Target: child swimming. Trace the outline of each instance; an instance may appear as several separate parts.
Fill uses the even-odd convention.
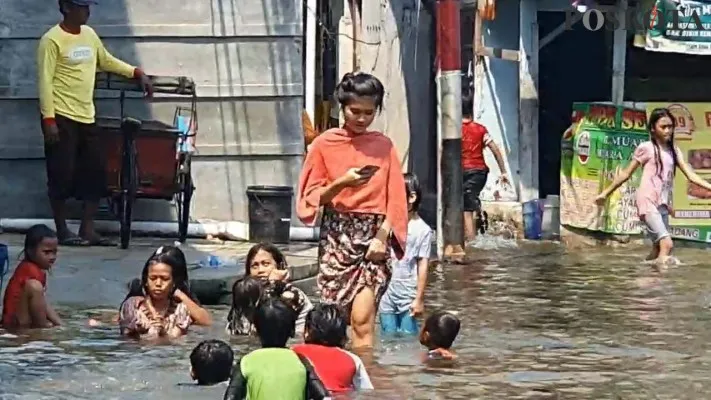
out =
[[[186,287],[186,283],[182,275],[178,272],[180,261],[172,253],[159,252],[148,259],[143,269],[141,277],[141,293],[130,292],[120,306],[119,317],[120,330],[122,335],[140,338],[177,337],[184,335],[192,324],[207,326],[211,324],[211,318],[208,312],[197,304],[183,291]]]
[[[420,343],[428,349],[427,360],[451,360],[456,358],[456,355],[450,350],[460,330],[460,321],[454,314],[446,312],[436,312],[427,318],[421,331],[419,339]]]
[[[621,174],[615,177],[614,181],[595,198],[595,202],[599,207],[605,204],[607,197],[627,181],[640,166],[643,168],[642,177],[636,193],[636,204],[639,217],[646,227],[648,235],[654,245],[646,259],[661,264],[666,264],[670,257],[673,247],[673,243],[669,230],[669,215],[671,207],[671,194],[674,175],[678,167],[690,182],[711,191],[711,184],[698,176],[686,162],[679,148],[674,145],[674,132],[676,124],[676,120],[667,108],[657,108],[650,113],[647,126],[651,140],[639,144],[635,150],[631,161]]]
[[[334,393],[356,390],[374,389],[369,376],[360,358],[356,355],[344,349],[347,339],[347,323],[338,306],[331,304],[318,304],[307,314],[304,336],[305,343],[293,346],[292,349],[298,354],[307,358],[312,364],[317,374],[328,390]]]
[[[251,352],[239,360],[233,369],[232,376],[224,396],[224,400],[241,400],[247,398],[251,400],[293,400],[326,399],[330,394],[318,377],[309,361],[286,347],[287,340],[294,334],[296,315],[292,309],[278,298],[267,298],[261,302],[254,316],[254,323],[262,348]]]
[[[46,299],[47,272],[51,269],[57,258],[58,246],[58,239],[56,233],[45,225],[34,225],[26,233],[21,261],[8,283],[4,297],[2,313],[2,326],[6,329],[47,328],[61,325],[61,319]]]
[[[229,345],[223,341],[219,340],[206,340],[199,343],[192,351],[190,355],[190,362],[191,366],[190,373],[191,377],[196,381],[198,385],[212,385],[227,381],[229,380],[233,364],[234,355],[233,351]]]
[[[261,299],[264,295],[264,288],[261,280],[248,276],[235,282],[232,289],[232,305],[228,314],[226,332],[232,335],[251,335],[256,334],[256,330],[254,326],[254,315]]]
[[[261,280],[251,276],[247,276],[235,282],[232,291],[232,306],[228,314],[226,330],[230,335],[254,335],[256,331],[253,321],[254,314],[261,301],[267,298],[279,298],[298,315],[302,314],[305,310],[309,310],[313,307],[305,294],[298,289],[283,281],[277,281]],[[302,334],[305,325],[297,323],[296,333]]]
[[[431,251],[432,230],[418,215],[419,206],[421,201],[421,191],[418,178],[413,174],[407,172],[404,176],[408,202],[409,219],[407,231],[407,242],[404,258],[393,262],[392,278],[379,306],[381,331],[385,334],[397,332],[416,335],[419,329],[415,317],[420,316],[424,310],[424,294],[427,282],[428,264]]]

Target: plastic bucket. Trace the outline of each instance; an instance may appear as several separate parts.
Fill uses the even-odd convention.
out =
[[[536,199],[524,203],[522,208],[523,214],[524,238],[530,240],[540,240],[542,236],[542,219],[543,213],[542,202]]]
[[[560,235],[560,200],[558,195],[547,195],[544,205],[544,210],[542,218],[542,239],[558,239]]]
[[[289,243],[292,210],[293,194],[293,188],[284,186],[248,186],[246,193],[248,198],[249,220],[249,238],[251,242]]]
[[[0,243],[0,290],[1,292],[4,281],[5,276],[9,270],[9,255],[8,246]]]

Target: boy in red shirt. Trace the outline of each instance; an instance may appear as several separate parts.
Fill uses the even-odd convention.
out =
[[[307,315],[305,325],[304,339],[305,343],[293,346],[292,350],[310,361],[323,384],[331,393],[340,393],[355,390],[371,390],[373,386],[362,362],[359,357],[343,348],[347,340],[347,324],[338,306],[331,304],[322,304],[315,306]]]
[[[486,183],[489,170],[483,155],[484,147],[488,147],[492,151],[501,172],[500,182],[505,183],[509,182],[503,157],[499,148],[491,138],[486,128],[482,125],[473,121],[473,93],[469,91],[462,94],[462,156],[463,178],[464,210],[464,225],[465,241],[471,241],[475,239],[477,228],[474,219],[474,213],[477,213],[477,221],[481,216],[481,204],[479,196]]]

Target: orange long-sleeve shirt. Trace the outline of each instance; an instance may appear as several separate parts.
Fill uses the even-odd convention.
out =
[[[56,113],[82,123],[93,123],[95,119],[95,109],[93,99],[96,73],[98,69],[127,77],[133,77],[141,73],[136,68],[116,58],[109,53],[94,30],[88,26],[82,26],[78,33],[70,33],[57,24],[45,33],[40,40],[37,53],[40,111],[44,120],[53,120]]]
[[[369,165],[376,165],[380,168],[367,183],[361,186],[344,188],[332,201],[331,205],[336,211],[382,214],[391,223],[394,236],[400,248],[394,248],[399,259],[405,251],[408,218],[406,188],[399,158],[391,140],[380,132],[368,132],[356,135],[349,135],[344,129],[330,129],[317,137],[313,142],[307,154],[300,177],[297,208],[297,215],[306,224],[313,224],[320,208],[321,195],[328,185],[352,168],[359,168]]]

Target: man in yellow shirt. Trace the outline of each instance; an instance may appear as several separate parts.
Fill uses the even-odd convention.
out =
[[[152,90],[150,79],[140,70],[112,56],[105,48],[95,31],[86,24],[90,14],[89,6],[97,3],[93,0],[59,0],[59,8],[64,20],[44,34],[40,41],[37,54],[39,98],[45,147],[48,189],[58,235],[63,245],[116,245],[97,234],[94,228],[94,217],[100,200],[106,193],[106,178],[104,153],[95,124],[95,111],[93,96],[97,67],[101,70],[140,80],[146,94],[150,95]],[[66,223],[65,200],[71,197],[76,197],[84,201],[84,211],[78,237],[69,230]]]

